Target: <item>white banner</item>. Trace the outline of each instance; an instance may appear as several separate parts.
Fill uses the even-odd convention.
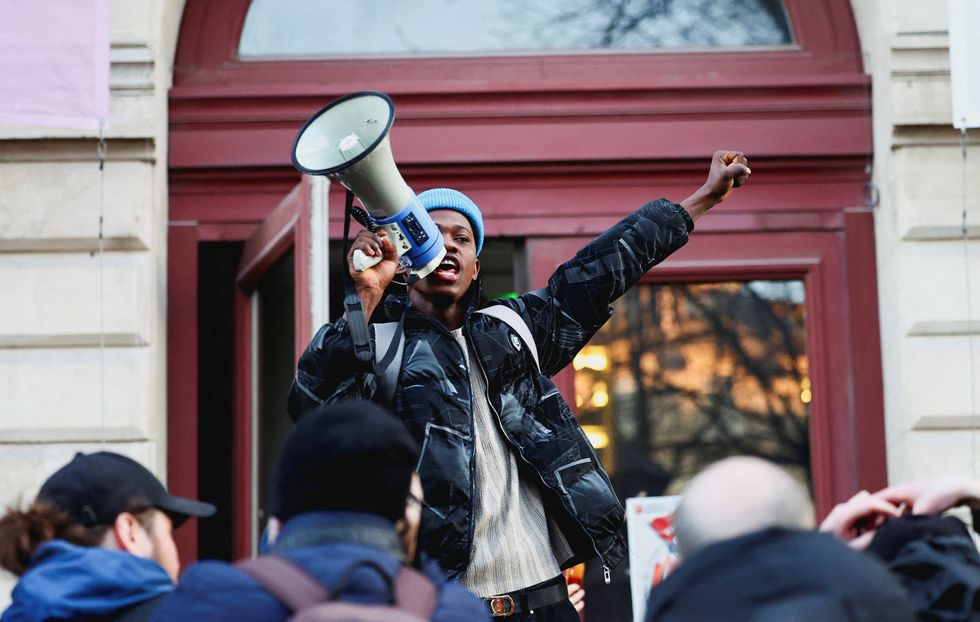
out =
[[[953,126],[959,129],[980,127],[980,0],[949,0],[949,44],[953,113]]]
[[[37,125],[95,129],[108,118],[109,88],[109,0],[0,0],[0,124],[17,125]]]

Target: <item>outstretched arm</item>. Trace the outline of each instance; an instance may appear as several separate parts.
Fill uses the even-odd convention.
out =
[[[962,476],[942,476],[913,481],[891,486],[875,493],[876,497],[897,505],[903,503],[910,507],[913,514],[925,514],[942,512],[954,507],[965,505],[969,506],[975,511],[980,509],[980,480]]]
[[[706,180],[698,190],[679,204],[663,199],[649,203],[631,214],[584,247],[574,257],[557,268],[546,288],[529,292],[516,299],[502,302],[521,314],[533,333],[539,354],[541,371],[549,376],[563,369],[581,348],[607,320],[611,313],[610,305],[639,280],[645,272],[685,244],[694,221],[731,194],[732,190],[746,181],[750,173],[745,156],[739,151],[718,151],[713,155]]]

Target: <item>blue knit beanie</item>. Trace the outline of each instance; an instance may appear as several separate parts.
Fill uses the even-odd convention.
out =
[[[425,191],[418,195],[418,199],[427,212],[439,209],[447,209],[456,211],[462,214],[470,221],[475,238],[476,246],[476,254],[479,255],[482,250],[484,239],[484,226],[481,212],[477,205],[468,197],[459,191],[447,188],[436,188]]]

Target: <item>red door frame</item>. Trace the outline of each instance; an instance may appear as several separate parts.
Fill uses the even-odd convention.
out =
[[[854,282],[875,274],[875,251],[857,243],[873,225],[870,211],[846,215],[839,231],[726,232],[718,233],[695,231],[688,245],[646,275],[644,281],[675,282],[764,279],[802,279],[806,293],[807,353],[814,397],[811,406],[811,449],[815,502],[819,515],[825,514],[836,503],[852,495],[856,482],[866,483],[871,489],[885,484],[881,467],[885,459],[880,387],[880,347],[876,318],[870,318],[849,300]],[[527,253],[531,260],[532,287],[541,287],[558,264],[572,256],[590,238],[529,239]],[[555,380],[570,403],[574,404],[573,373],[567,369]],[[862,296],[862,302],[877,307],[873,292]],[[699,224],[714,216],[710,213]]]
[[[311,334],[309,307],[310,297],[308,284],[309,254],[301,251],[309,245],[310,185],[304,177],[263,221],[245,242],[236,279],[237,290],[234,302],[235,352],[233,455],[233,553],[236,559],[250,557],[257,554],[253,533],[252,517],[259,501],[255,496],[255,449],[260,439],[255,435],[256,393],[262,389],[254,373],[260,363],[254,344],[259,337],[255,329],[258,320],[254,303],[259,283],[265,272],[284,257],[290,250],[294,250],[295,331],[294,349],[297,360],[305,347]]]
[[[707,157],[715,148],[736,146],[750,154],[755,172],[752,182],[719,211],[700,221],[696,237],[713,237],[681,252],[711,252],[697,278],[726,268],[725,257],[738,252],[741,236],[757,232],[800,236],[801,245],[815,233],[839,236],[846,311],[839,319],[849,338],[841,343],[827,339],[827,358],[849,372],[846,385],[853,390],[844,416],[826,421],[834,453],[856,454],[833,472],[820,502],[885,482],[884,435],[872,218],[866,207],[867,165],[872,157],[870,79],[863,73],[860,47],[848,0],[784,0],[795,34],[795,45],[780,49],[687,53],[603,54],[509,57],[242,62],[235,55],[249,0],[186,0],[170,98],[169,166],[168,477],[177,492],[196,493],[196,243],[210,239],[245,240],[300,179],[289,163],[289,147],[298,127],[312,113],[335,96],[370,87],[392,94],[399,114],[392,133],[393,153],[412,187],[453,186],[471,195],[483,209],[488,235],[558,240],[594,235],[629,210],[660,194],[679,201],[702,181]],[[179,532],[184,555],[195,541],[193,526]],[[532,269],[540,263],[541,244],[529,242]],[[339,238],[340,224],[337,213],[331,215],[331,239]],[[338,188],[332,188],[331,205],[343,204]]]

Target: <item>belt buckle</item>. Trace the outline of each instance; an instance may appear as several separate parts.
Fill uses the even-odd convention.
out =
[[[492,617],[503,617],[513,615],[516,611],[516,606],[513,598],[509,595],[503,595],[499,596],[494,596],[487,599],[491,612]]]

